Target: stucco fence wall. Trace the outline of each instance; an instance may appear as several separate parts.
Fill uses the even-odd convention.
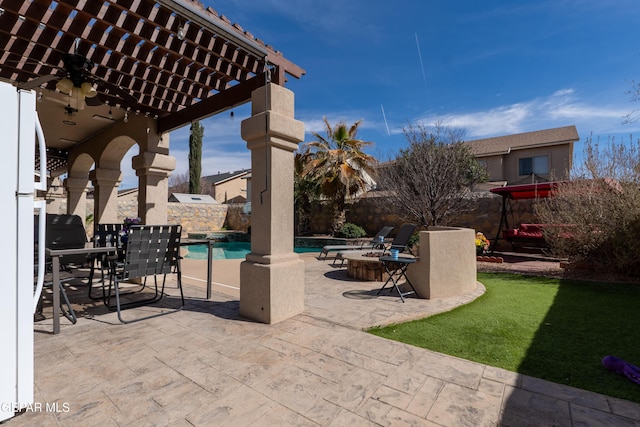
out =
[[[465,212],[450,218],[446,225],[468,228],[483,232],[492,242],[497,233],[502,212],[502,197],[488,192],[478,192],[470,195],[467,199],[467,208]],[[385,197],[366,197],[348,205],[346,216],[347,221],[361,226],[366,230],[368,235],[373,235],[384,226],[389,225],[398,227],[409,220],[404,219],[397,215],[392,204]],[[508,202],[507,217],[510,226],[514,227],[522,223],[534,223],[538,222],[533,212],[535,200],[518,200]],[[315,205],[311,215],[310,224],[312,234],[323,234],[327,232],[331,216],[328,205]]]
[[[180,223],[183,227],[183,234],[216,231],[225,228],[247,232],[251,225],[250,216],[242,214],[243,204],[225,204],[215,205],[168,203],[168,223]],[[496,236],[502,210],[502,197],[487,192],[472,194],[467,201],[469,208],[466,212],[451,218],[447,225],[469,228],[483,232],[491,241]],[[385,225],[399,226],[408,221],[398,216],[392,204],[384,197],[367,197],[347,205],[346,221],[361,225],[372,236]],[[538,223],[533,213],[534,200],[519,200],[509,202],[508,219],[510,226],[514,227],[521,223]],[[331,216],[327,205],[319,203],[313,207],[310,220],[311,234],[326,234]],[[124,201],[119,204],[118,218],[137,217],[137,203],[133,201]],[[53,204],[50,213],[66,213],[65,202]],[[87,200],[87,219],[93,213],[93,200]],[[88,227],[88,233],[92,233],[92,227]]]

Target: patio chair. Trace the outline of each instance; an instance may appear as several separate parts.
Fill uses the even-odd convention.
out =
[[[408,250],[410,251],[409,245],[409,241],[411,237],[417,228],[416,224],[407,223],[402,225],[398,233],[387,250],[388,251],[395,249],[402,253]]]
[[[81,218],[77,215],[46,214],[45,247],[52,249],[72,249],[83,248],[87,242],[86,232]],[[68,319],[75,324],[77,320],[75,313],[71,305],[63,284],[72,280],[75,278],[71,271],[72,267],[85,265],[89,261],[85,255],[69,255],[61,258],[60,268],[62,273],[60,281],[60,292],[62,296],[61,307],[61,313]],[[50,259],[45,259],[45,269],[46,273],[44,286],[52,286],[53,282],[51,275],[52,264]],[[35,241],[36,246],[40,243],[37,241],[38,231],[38,220],[34,221]],[[41,314],[42,307],[41,300],[38,306],[37,314]],[[62,304],[66,305],[66,310]]]
[[[396,236],[388,247],[383,246],[382,248],[385,253],[393,249],[398,249],[400,253],[404,252],[408,247],[409,240],[417,227],[417,225],[408,223],[401,226]],[[356,252],[353,250],[347,251],[339,251],[334,259],[334,266],[338,260],[342,260],[341,261],[340,267],[344,266],[345,259],[342,257],[347,253],[351,253]]]
[[[319,256],[319,259],[326,259],[329,252],[333,251],[352,250],[359,250],[380,248],[384,246],[384,240],[389,233],[393,230],[393,226],[385,226],[368,242],[364,242],[360,244],[352,245],[326,245],[323,247]],[[324,258],[321,256],[324,255]],[[335,258],[334,261],[335,264]]]
[[[105,270],[108,266],[109,261],[124,260],[124,250],[119,250],[117,255],[110,255],[104,254],[92,257],[90,261],[90,268],[88,286],[88,296],[92,299],[104,299],[106,295],[104,286],[105,278]],[[124,225],[121,223],[105,223],[101,224],[97,224],[94,230],[93,242],[95,247],[117,247],[122,248],[121,235]],[[92,296],[93,282],[96,266],[99,266],[101,274],[102,292],[102,296]]]
[[[179,253],[180,247],[181,225],[136,225],[130,227],[127,233],[127,239],[124,262],[114,261],[110,263],[109,285],[104,302],[109,309],[117,311],[118,319],[125,324],[160,316],[181,310],[184,306],[184,298],[181,280],[180,258]],[[167,274],[176,273],[181,305],[177,308],[130,320],[122,319],[122,309],[144,306],[158,302],[163,298]],[[138,298],[129,298],[125,302],[122,297],[131,293],[123,292],[123,283],[129,281],[141,281],[144,288],[148,276],[153,276],[155,288],[152,296],[140,298],[144,293],[135,292]],[[162,284],[159,288],[157,275],[163,275]],[[115,300],[115,305],[111,300]]]

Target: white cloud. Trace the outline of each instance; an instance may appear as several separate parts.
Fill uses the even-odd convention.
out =
[[[439,121],[446,125],[464,128],[469,138],[479,138],[525,132],[569,125],[575,125],[582,136],[591,132],[598,133],[607,133],[634,132],[633,128],[622,125],[622,117],[628,113],[628,108],[583,101],[573,89],[568,88],[559,90],[548,96],[508,105],[494,107],[488,110],[463,113],[453,113],[440,116],[431,115],[418,118],[415,122],[429,125]]]

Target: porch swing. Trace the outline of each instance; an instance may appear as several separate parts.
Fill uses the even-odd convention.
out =
[[[544,247],[546,245],[543,232],[546,224],[520,224],[516,227],[509,224],[508,211],[510,211],[513,223],[513,212],[511,206],[510,201],[514,200],[535,199],[551,197],[554,190],[556,190],[561,182],[538,182],[540,183],[511,185],[493,188],[489,191],[502,197],[502,210],[500,222],[497,233],[492,243],[491,247],[495,250],[497,242],[502,239],[511,243],[514,250],[517,244],[522,244],[526,246]]]

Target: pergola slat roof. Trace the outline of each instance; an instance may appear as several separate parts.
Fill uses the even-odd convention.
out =
[[[91,74],[95,79],[101,99],[111,105],[161,118],[161,131],[169,131],[194,120],[209,116],[248,101],[251,90],[264,83],[266,71],[270,71],[276,84],[284,84],[285,73],[297,78],[304,74],[304,70],[287,60],[281,55],[210,8],[205,9],[200,3],[190,0],[32,0],[0,0],[0,78],[26,88],[42,87],[54,91],[57,81],[65,76],[62,59],[64,54],[77,52],[94,63]],[[184,38],[178,37],[179,28],[183,28]],[[247,84],[247,89],[235,88]]]

